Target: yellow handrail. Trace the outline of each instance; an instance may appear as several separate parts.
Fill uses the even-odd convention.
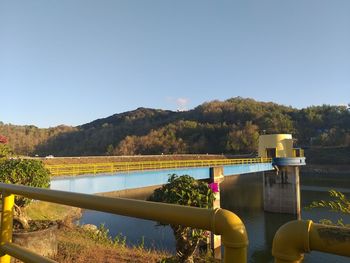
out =
[[[2,192],[2,211],[1,224],[0,247],[1,247],[6,244],[12,242],[13,217],[14,195],[10,194],[6,192]],[[5,254],[6,255],[2,255],[1,259],[1,263],[4,262],[10,262],[10,256]]]
[[[13,199],[13,195],[18,195],[29,198],[88,209],[128,216],[158,221],[167,224],[179,224],[191,227],[203,229],[211,231],[215,234],[222,235],[222,239],[224,247],[224,262],[236,262],[240,263],[247,262],[247,253],[248,239],[245,227],[239,217],[230,211],[222,209],[208,209],[153,202],[120,198],[114,198],[84,194],[31,187],[25,186],[0,183],[0,191],[2,191],[3,200],[2,223],[1,221],[0,252],[4,255],[0,257],[0,263],[9,263],[10,255],[29,262],[39,262],[34,259],[38,255],[19,248],[11,244],[11,237],[13,214],[12,215]]]
[[[279,228],[275,235],[273,242],[272,254],[275,258],[275,263],[298,263],[302,261],[305,253],[308,253],[313,250],[350,257],[350,228],[332,226],[314,223],[310,220],[305,221],[299,220],[295,220],[285,224]]]
[[[53,176],[72,175],[88,174],[109,173],[150,170],[163,169],[173,169],[191,167],[207,167],[214,166],[233,165],[244,164],[263,163],[267,163],[272,162],[272,158],[246,158],[244,159],[223,159],[201,160],[179,160],[157,161],[128,162],[93,163],[71,164],[45,165],[46,168],[50,171]]]

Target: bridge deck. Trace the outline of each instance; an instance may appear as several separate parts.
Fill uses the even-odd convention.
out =
[[[166,183],[170,174],[182,175],[186,174],[191,176],[198,180],[203,179],[209,179],[210,176],[209,171],[209,167],[187,167],[183,168],[178,168],[155,170],[134,171],[120,172],[112,174],[84,175],[71,177],[56,177],[51,182],[51,189],[68,191],[91,194],[116,191],[141,188],[145,187],[161,185]],[[224,165],[224,176],[251,173],[273,170],[272,162],[267,163],[252,163],[240,164]]]
[[[127,162],[94,163],[84,164],[70,164],[50,165],[46,165],[46,168],[48,168],[53,176],[70,176],[86,174],[92,174],[121,173],[135,171],[161,170],[166,169],[173,169],[193,167],[204,167],[223,166],[227,166],[247,164],[269,163],[273,162],[271,158],[246,158],[242,159],[223,159],[201,160],[180,160],[158,161]]]

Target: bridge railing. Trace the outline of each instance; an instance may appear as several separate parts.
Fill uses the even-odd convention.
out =
[[[244,164],[267,163],[272,162],[272,158],[245,158],[243,159],[223,159],[201,160],[179,160],[157,161],[126,162],[97,163],[68,164],[46,165],[44,166],[51,171],[52,176],[76,175],[87,174],[110,173],[126,172],[151,170],[166,169],[186,168],[193,167],[210,167],[214,166],[235,165]]]
[[[0,190],[2,194],[2,211],[0,241],[0,263],[10,263],[11,256],[15,257],[25,262],[55,262],[53,260],[43,257],[17,245],[12,243],[13,213],[14,199],[14,195],[18,195],[29,198],[88,209],[151,220],[158,221],[167,224],[178,224],[211,231],[215,234],[222,236],[222,242],[224,246],[224,262],[236,262],[240,263],[247,262],[247,252],[248,240],[246,231],[244,225],[238,216],[228,210],[220,209],[208,209],[153,202],[119,198],[114,198],[61,191],[0,183]]]

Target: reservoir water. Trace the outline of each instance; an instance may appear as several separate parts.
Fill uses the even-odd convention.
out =
[[[246,174],[241,175],[226,177],[221,189],[221,206],[237,214],[243,221],[246,227],[249,238],[248,262],[274,262],[271,253],[272,240],[277,229],[286,222],[295,219],[290,215],[267,213],[263,211],[262,192],[262,174]],[[174,240],[171,229],[168,227],[158,226],[156,222],[86,210],[80,220],[80,224],[91,224],[100,225],[102,222],[109,230],[111,236],[122,235],[126,237],[127,244],[131,246],[141,244],[143,238],[145,242],[145,247],[150,248],[164,249],[174,252]],[[340,190],[350,197],[350,182],[349,178],[350,174],[332,174],[325,175],[309,174],[307,175],[301,174],[301,185],[302,219],[310,219],[316,222],[325,218],[337,221],[341,216],[345,222],[350,222],[350,216],[337,214],[324,209],[315,209],[309,210],[305,209],[313,200],[329,199],[328,192],[330,188]],[[349,258],[341,257],[317,252],[313,252],[307,255],[306,253],[304,262],[312,263],[325,262],[336,262],[341,263],[350,262]]]

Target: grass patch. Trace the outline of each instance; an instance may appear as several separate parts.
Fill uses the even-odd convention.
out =
[[[50,220],[54,221],[59,220],[63,220],[67,218],[68,217],[74,217],[80,214],[80,208],[79,208],[68,206],[52,203],[41,201],[34,201],[26,207],[25,206],[25,210],[28,216],[33,220]]]
[[[112,263],[123,262],[133,262],[137,263],[152,262],[162,262],[162,259],[170,256],[169,253],[162,251],[150,250],[139,247],[130,248],[120,244],[108,242],[102,238],[97,238],[97,234],[91,232],[76,226],[72,228],[65,228],[58,230],[59,250],[58,255],[53,259],[59,262],[66,263],[74,262],[78,263],[89,262],[108,262]]]

